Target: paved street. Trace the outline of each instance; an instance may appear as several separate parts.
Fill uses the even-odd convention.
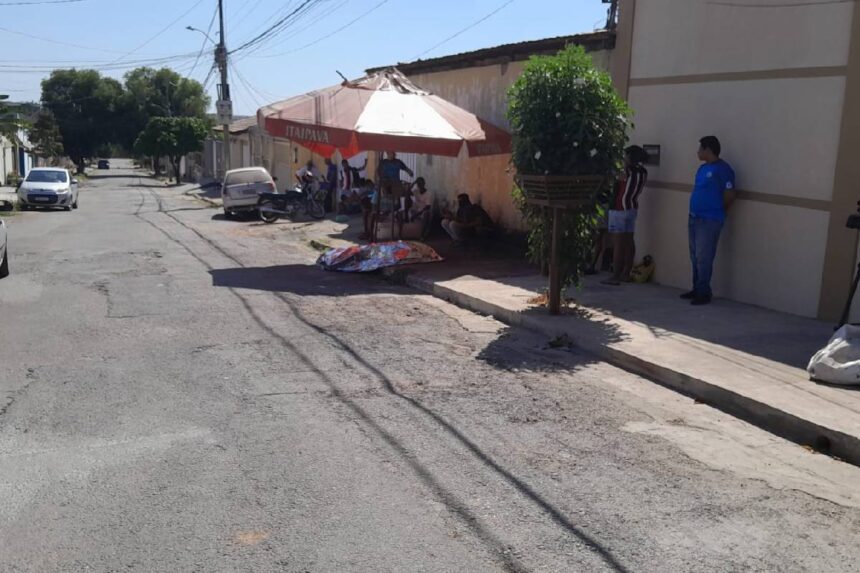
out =
[[[0,288],[0,571],[311,571],[857,571],[860,469],[801,448],[577,351],[551,349],[545,340],[374,277],[325,273],[312,266],[315,255],[305,240],[310,223],[226,221],[219,212],[114,161],[115,170],[92,177],[82,188],[78,212],[23,212],[8,218],[11,274]]]

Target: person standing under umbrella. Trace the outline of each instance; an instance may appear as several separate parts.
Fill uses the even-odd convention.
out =
[[[402,187],[400,173],[404,171],[408,173],[410,177],[414,176],[413,171],[402,161],[396,157],[396,152],[390,151],[385,159],[380,161],[377,171],[377,176],[382,194],[388,194],[395,198],[400,198]]]
[[[413,171],[402,161],[396,157],[395,151],[389,151],[386,158],[380,161],[377,170],[377,178],[379,183],[378,190],[376,197],[376,210],[378,214],[382,209],[382,201],[385,196],[390,203],[392,212],[395,210],[395,205],[400,209],[406,210],[405,199],[402,192],[402,185],[400,175],[403,170],[412,178],[414,175]],[[376,240],[376,225],[379,221],[380,217],[376,217],[376,221],[373,225],[373,235],[372,240]]]
[[[333,209],[333,205],[335,197],[335,193],[337,188],[338,174],[338,170],[336,165],[329,157],[325,158],[327,192],[324,203],[325,211],[330,213]]]

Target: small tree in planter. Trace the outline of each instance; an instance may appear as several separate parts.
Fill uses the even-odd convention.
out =
[[[554,56],[538,56],[530,59],[521,76],[508,92],[509,104],[508,114],[513,136],[512,161],[517,172],[518,187],[514,191],[514,196],[529,226],[529,255],[535,262],[544,262],[550,259],[551,226],[546,207],[565,207],[560,213],[559,247],[560,279],[564,286],[578,283],[591,254],[593,232],[603,211],[600,199],[608,191],[611,177],[621,169],[629,124],[630,110],[614,89],[608,74],[597,69],[582,47],[571,46]]]

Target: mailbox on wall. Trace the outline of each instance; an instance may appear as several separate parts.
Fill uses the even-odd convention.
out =
[[[643,145],[642,147],[648,156],[646,163],[648,165],[660,166],[661,149],[661,145]]]

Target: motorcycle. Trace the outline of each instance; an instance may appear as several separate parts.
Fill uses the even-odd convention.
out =
[[[302,210],[314,219],[321,219],[325,217],[324,202],[326,191],[321,189],[319,182],[311,178],[306,178],[293,190],[289,190],[284,193],[260,193],[257,205],[261,220],[269,225],[283,216],[293,220]]]

